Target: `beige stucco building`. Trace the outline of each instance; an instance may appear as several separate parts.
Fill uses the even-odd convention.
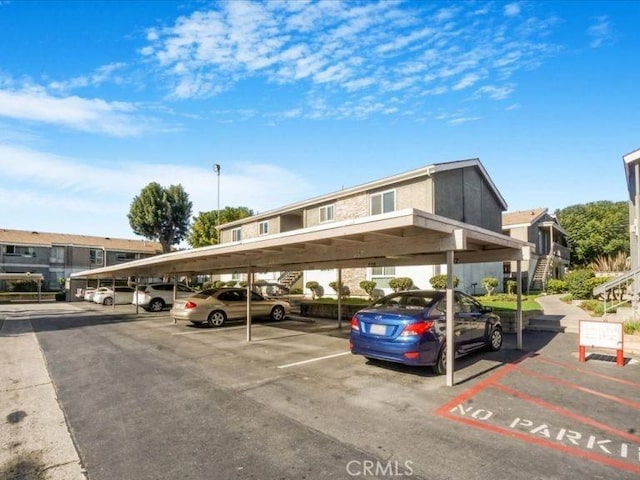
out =
[[[458,161],[434,164],[292,204],[220,226],[221,243],[226,244],[263,236],[322,226],[334,222],[379,215],[406,209],[416,209],[487,229],[502,234],[502,214],[507,208],[507,204],[478,158]],[[343,285],[348,286],[352,295],[365,295],[359,286],[361,280],[374,280],[378,289],[387,291],[390,278],[407,276],[413,279],[415,286],[422,288],[430,288],[429,278],[437,274],[446,272],[445,267],[437,265],[433,266],[375,267],[346,269],[341,272]],[[337,279],[337,271],[332,270],[308,270],[304,272],[278,272],[261,275],[255,277],[294,286],[302,287],[311,280],[319,282],[328,296],[335,293],[328,284]],[[493,276],[501,280],[503,268],[502,262],[488,262],[479,264],[454,266],[454,274],[460,278],[459,288],[473,293],[481,291],[481,279],[487,276]],[[243,280],[242,274],[227,274],[222,279]]]

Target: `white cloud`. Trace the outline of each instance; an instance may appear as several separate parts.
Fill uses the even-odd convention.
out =
[[[595,23],[588,28],[588,34],[591,39],[589,45],[593,48],[597,48],[611,43],[613,39],[613,36],[610,22],[608,16],[600,16],[595,19]]]
[[[135,104],[124,102],[110,102],[100,99],[88,99],[75,96],[60,97],[51,95],[42,87],[33,86],[23,88],[18,90],[0,89],[0,116],[15,119],[61,126],[86,132],[97,133],[120,137],[138,136],[153,129],[153,120],[143,117]]]
[[[521,9],[518,3],[511,3],[504,6],[504,15],[508,17],[514,17],[520,14],[521,10]]]
[[[469,87],[475,84],[480,78],[479,74],[472,73],[466,75],[456,84],[451,89],[455,91],[464,89]]]
[[[435,10],[429,3],[380,0],[362,3],[333,1],[283,2],[219,2],[212,8],[181,17],[173,24],[147,31],[148,44],[140,50],[144,56],[157,62],[173,96],[180,98],[194,98],[212,96],[242,86],[243,79],[260,80],[277,84],[295,84],[334,105],[341,103],[345,112],[379,112],[365,103],[354,109],[360,90],[378,94],[383,104],[389,92],[399,92],[404,97],[396,108],[413,110],[411,98],[424,92],[450,92],[470,87],[480,79],[504,82],[518,70],[534,68],[558,50],[544,40],[556,23],[532,10],[532,15],[522,18],[520,3],[488,3],[480,7],[472,2]],[[312,109],[314,117],[318,119],[324,109]]]
[[[497,86],[489,85],[487,86],[483,86],[476,90],[475,95],[481,97],[488,97],[494,100],[503,100],[509,97],[514,90],[514,85]]]
[[[6,228],[21,228],[73,233],[95,234],[100,227],[105,234],[132,237],[126,217],[132,199],[149,182],[155,181],[163,185],[181,184],[193,203],[193,213],[217,209],[212,193],[217,187],[217,180],[210,168],[168,164],[142,164],[135,162],[110,163],[102,165],[89,159],[76,159],[14,145],[0,145],[0,200],[6,205],[20,205],[20,209],[5,209],[3,224]],[[306,178],[288,169],[266,164],[237,162],[222,165],[220,180],[220,195],[221,207],[242,205],[257,211],[263,211],[312,196],[315,188]],[[287,185],[287,189],[280,189],[277,196],[266,195],[275,185]],[[24,224],[26,218],[30,225]]]

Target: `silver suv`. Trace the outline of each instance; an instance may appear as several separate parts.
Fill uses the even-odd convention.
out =
[[[174,283],[153,283],[155,284],[143,285],[138,286],[137,290],[133,297],[132,304],[137,304],[147,311],[152,311],[156,312],[160,311],[164,308],[173,304],[174,297],[173,293]],[[176,284],[176,297],[178,298],[191,296],[196,291],[191,288],[183,284]]]

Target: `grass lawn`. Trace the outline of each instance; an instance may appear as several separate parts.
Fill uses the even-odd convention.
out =
[[[497,311],[516,311],[516,303],[515,296],[511,295],[498,294],[491,296],[476,296],[475,298],[482,304],[486,306],[491,307]],[[536,296],[531,295],[527,296],[522,296],[522,311],[542,310],[541,306],[535,301]],[[371,302],[364,298],[350,297],[342,299],[342,304],[347,305],[362,305],[363,307],[369,305]],[[334,304],[338,303],[335,298],[326,297],[313,301],[317,303]]]
[[[516,299],[515,296],[499,294],[500,295],[488,296],[479,296],[475,297],[480,303],[497,311],[517,311]],[[535,300],[536,296],[530,296],[522,295],[522,308],[523,312],[538,310],[542,310],[542,308]]]

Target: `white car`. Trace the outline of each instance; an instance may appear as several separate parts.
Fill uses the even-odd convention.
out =
[[[96,288],[88,288],[85,290],[84,299],[86,301],[93,301],[94,299],[94,295],[97,293],[101,293],[110,290],[108,287],[100,287]]]
[[[156,312],[160,311],[167,306],[171,306],[174,301],[174,283],[153,283],[155,284],[143,285],[138,286],[137,290],[133,297],[131,303],[137,304],[147,311],[152,311]],[[176,298],[183,298],[188,297],[196,293],[193,289],[183,284],[176,284]]]
[[[133,298],[134,290],[133,288],[125,286],[115,286],[115,304],[130,304]],[[105,291],[95,293],[93,297],[93,301],[98,304],[107,305],[114,305],[114,293],[111,288],[107,288],[107,290]]]

